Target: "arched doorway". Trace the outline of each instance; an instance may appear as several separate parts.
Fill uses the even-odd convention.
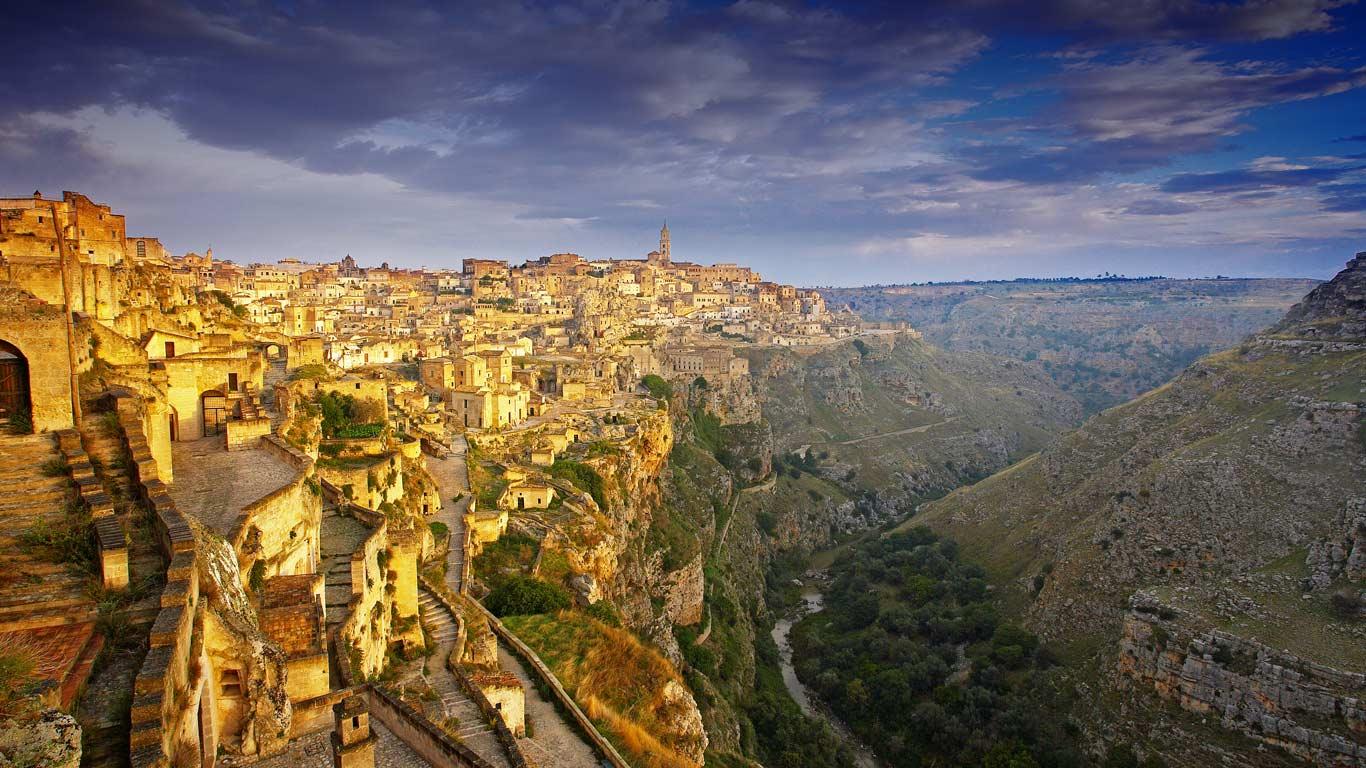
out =
[[[7,425],[32,427],[32,420],[29,371],[27,359],[16,346],[0,339],[0,421]]]
[[[168,433],[170,442],[176,442],[180,440],[179,420],[178,413],[173,406],[168,410]]]
[[[202,436],[206,437],[218,435],[223,431],[228,420],[227,399],[222,392],[215,390],[208,390],[201,394],[201,406],[203,429]]]

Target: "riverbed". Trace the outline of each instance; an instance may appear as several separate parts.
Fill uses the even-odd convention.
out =
[[[771,636],[779,650],[782,680],[786,689],[805,715],[826,722],[855,753],[857,764],[860,768],[882,768],[882,763],[858,739],[797,677],[792,661],[792,650],[789,637],[793,625],[803,617],[823,610],[823,593],[820,586],[824,583],[824,571],[812,571],[807,573],[800,593],[802,605],[776,620]]]

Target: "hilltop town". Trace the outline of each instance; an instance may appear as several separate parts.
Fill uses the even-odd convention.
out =
[[[639,260],[595,260],[564,252],[521,263],[465,258],[460,271],[361,266],[349,255],[334,262],[233,263],[206,252],[172,255],[156,237],[129,236],[124,216],[77,193],[0,199],[0,414],[15,435],[3,437],[3,489],[27,495],[3,507],[7,568],[0,580],[0,646],[19,652],[32,701],[79,713],[81,732],[55,712],[35,738],[53,750],[43,765],[237,765],[329,750],[348,768],[408,749],[469,765],[576,765],[621,760],[538,661],[468,595],[485,596],[496,572],[479,579],[471,560],[511,531],[562,544],[564,579],[584,607],[599,601],[625,543],[602,544],[609,522],[597,461],[629,455],[645,479],[669,452],[668,391],[692,390],[726,423],[758,418],[744,347],[818,347],[868,331],[851,312],[829,312],[820,292],[769,282],[748,267],[674,260],[667,225],[655,249]],[[700,763],[707,740],[690,693],[675,684],[667,696],[681,723],[675,750]],[[701,560],[688,587],[664,609],[682,624],[700,620]],[[538,707],[542,718],[531,736],[522,712]]]

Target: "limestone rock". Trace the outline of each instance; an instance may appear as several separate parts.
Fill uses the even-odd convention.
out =
[[[45,768],[79,768],[81,760],[81,729],[73,717],[53,707],[39,713],[32,719],[18,718],[0,722],[0,768],[25,768],[41,766]]]

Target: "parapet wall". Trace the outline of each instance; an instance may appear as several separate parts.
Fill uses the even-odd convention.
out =
[[[150,634],[150,647],[135,681],[131,708],[130,759],[131,768],[163,768],[170,765],[181,743],[189,743],[198,753],[199,737],[195,708],[188,705],[197,683],[198,665],[192,664],[193,650],[192,633],[199,594],[194,535],[189,524],[177,508],[157,473],[157,465],[143,435],[138,404],[130,394],[116,394],[117,413],[127,441],[134,474],[145,503],[154,511],[154,527],[163,553],[169,562],[159,610]]]
[[[1187,711],[1218,716],[1222,726],[1326,768],[1359,768],[1366,765],[1366,675],[1332,669],[1216,629],[1193,633],[1180,625],[1178,612],[1144,595],[1135,595],[1124,624],[1119,657],[1119,672],[1153,687],[1164,698],[1177,701]]]
[[[431,724],[420,714],[407,705],[373,686],[365,686],[365,692],[370,714],[431,765],[459,768],[494,768],[490,763]]]

